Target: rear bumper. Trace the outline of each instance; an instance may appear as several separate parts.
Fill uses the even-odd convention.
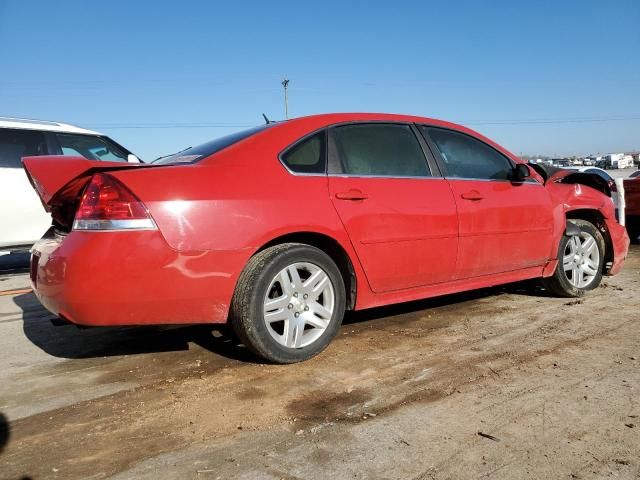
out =
[[[63,237],[48,235],[36,243],[32,249],[31,281],[34,291],[41,302],[49,311],[77,324],[92,326],[168,324],[214,323],[226,322],[231,298],[239,270],[245,255],[241,252],[216,251],[196,252],[177,252],[170,247],[158,231],[140,231],[88,232],[74,231]]]
[[[626,228],[614,220],[607,221],[607,226],[611,238],[613,250],[613,259],[612,266],[607,273],[607,275],[615,275],[619,273],[627,256],[630,242],[629,237],[627,233]]]

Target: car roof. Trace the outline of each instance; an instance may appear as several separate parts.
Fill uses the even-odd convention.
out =
[[[463,126],[449,122],[432,118],[412,115],[381,113],[324,113],[294,118],[280,122],[274,122],[277,124],[295,124],[299,123],[312,124],[316,124],[320,126],[327,126],[340,123],[359,122],[367,122],[365,121],[377,122],[381,121],[422,123],[450,128],[463,131],[471,131],[475,136],[479,134],[470,130]]]
[[[57,132],[68,133],[74,133],[92,135],[102,135],[101,133],[94,131],[59,122],[39,120],[14,118],[10,117],[0,117],[0,128],[8,128]]]
[[[265,131],[265,135],[273,134],[278,131],[295,131],[308,133],[321,128],[342,123],[359,122],[402,122],[422,124],[438,127],[447,128],[471,135],[485,142],[518,162],[522,160],[502,146],[481,134],[464,126],[454,123],[437,119],[412,115],[381,113],[325,113],[295,118],[279,122],[274,122],[274,128]]]

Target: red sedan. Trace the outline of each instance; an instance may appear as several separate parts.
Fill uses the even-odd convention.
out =
[[[462,126],[422,117],[379,114],[328,114],[269,124],[193,147],[150,165],[113,164],[66,157],[33,157],[23,159],[28,175],[53,219],[53,227],[33,248],[31,272],[34,291],[45,307],[66,320],[83,325],[230,323],[248,348],[272,362],[289,363],[306,359],[320,352],[337,333],[345,312],[540,277],[547,288],[560,296],[579,296],[598,286],[602,276],[619,272],[630,244],[624,228],[617,223],[612,199],[587,180],[563,181],[563,175],[525,164],[496,143]]]

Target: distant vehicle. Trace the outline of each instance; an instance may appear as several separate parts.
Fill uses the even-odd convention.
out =
[[[585,158],[584,160],[583,158],[583,165],[586,166],[595,166],[596,162],[594,159],[589,158]]]
[[[561,168],[572,166],[572,164],[570,160],[566,159],[553,159],[553,166],[555,166]]]
[[[640,239],[640,171],[637,171],[632,174],[630,178],[625,179],[623,183],[625,191],[626,211],[626,224],[629,235],[632,241],[638,242]]]
[[[109,138],[100,133],[65,124],[54,122],[0,117],[0,254],[27,249],[41,237],[51,224],[50,216],[43,211],[41,202],[31,185],[22,165],[21,158],[25,156],[52,155],[81,156],[87,159],[109,162],[121,162],[140,163],[139,159],[129,151]]]
[[[603,275],[614,275],[622,268],[630,239],[615,217],[615,207],[603,182],[594,175],[526,163],[484,136],[453,123],[413,116],[376,114],[327,114],[267,124],[195,146],[151,164],[111,167],[81,158],[27,157],[23,163],[53,221],[53,227],[33,248],[30,271],[33,288],[45,308],[71,322],[83,325],[112,325],[229,323],[247,348],[274,363],[290,363],[308,359],[324,349],[339,330],[345,310],[357,310],[532,278],[542,278],[547,290],[561,296],[578,297],[598,287]]]
[[[602,159],[595,162],[595,167],[603,169],[611,169],[611,164],[608,160],[604,159]]]
[[[628,168],[632,167],[632,162],[628,159],[630,158],[623,157],[616,160],[612,160],[611,162],[612,168],[617,169],[621,169]]]

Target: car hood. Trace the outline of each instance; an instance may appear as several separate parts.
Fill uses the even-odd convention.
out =
[[[552,183],[581,184],[591,187],[611,197],[613,193],[617,191],[615,181],[611,178],[605,178],[597,174],[593,173],[582,172],[571,169],[560,168],[547,165],[530,163],[529,166],[535,170],[544,180],[545,185]]]

